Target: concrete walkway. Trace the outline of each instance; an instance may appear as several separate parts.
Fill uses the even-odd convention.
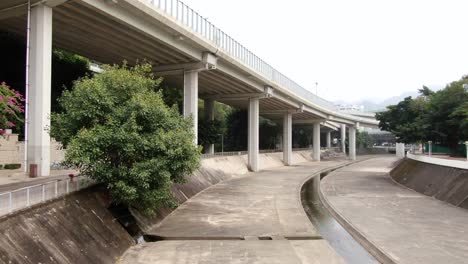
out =
[[[343,165],[349,161],[335,161],[311,162],[291,167],[283,167],[269,170],[221,183],[207,189],[183,204],[163,221],[160,225],[149,232],[152,236],[164,238],[164,241],[141,244],[129,249],[122,259],[122,263],[247,263],[283,264],[296,263],[345,263],[318,233],[305,214],[300,199],[300,190],[303,182],[315,174],[325,169]]]
[[[380,157],[354,164],[331,173],[321,181],[322,199],[332,210],[339,221],[354,235],[362,239],[383,263],[406,263],[410,264],[421,263],[448,263],[455,264],[468,263],[468,211],[412,191],[393,182],[388,173],[395,165],[396,159],[392,157]]]

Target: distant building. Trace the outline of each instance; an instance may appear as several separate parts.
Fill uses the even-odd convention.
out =
[[[352,104],[346,105],[342,104],[338,104],[337,107],[339,111],[358,111],[363,112],[364,110],[364,106],[362,105],[350,105]]]

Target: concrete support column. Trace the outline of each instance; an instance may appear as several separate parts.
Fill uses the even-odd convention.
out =
[[[341,135],[341,145],[342,151],[345,155],[346,153],[346,143],[345,145],[346,139],[346,125],[342,124],[341,125],[341,129],[340,127]]]
[[[206,120],[211,121],[215,120],[214,119],[214,100],[212,99],[205,99],[204,102],[204,106],[205,116]],[[214,154],[214,144],[209,144],[203,147],[205,147],[205,153],[212,154]]]
[[[319,161],[320,161],[320,122],[314,122],[313,125],[313,156],[314,160]]]
[[[284,114],[283,127],[283,161],[286,166],[292,165],[292,113],[286,113]]]
[[[249,98],[248,117],[248,166],[251,171],[256,172],[259,170],[259,160],[258,162],[259,156],[259,98]]]
[[[326,146],[327,148],[331,148],[331,131],[327,131],[326,134]]]
[[[349,129],[349,158],[352,160],[356,160],[356,128],[352,126],[350,126]]]
[[[50,173],[50,137],[47,131],[50,126],[51,98],[51,70],[52,48],[52,8],[39,4],[31,9],[30,55],[29,79],[28,96],[27,101],[28,105],[27,146],[27,167],[29,170],[29,164],[37,164],[37,168],[38,176],[48,176]]]
[[[184,102],[183,113],[184,117],[192,117],[194,136],[194,144],[197,145],[198,143],[198,72],[194,71],[188,71],[184,73]]]
[[[405,144],[403,143],[396,143],[396,154],[397,158],[405,158]]]

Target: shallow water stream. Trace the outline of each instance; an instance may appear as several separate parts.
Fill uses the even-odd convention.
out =
[[[355,264],[380,263],[371,255],[346,231],[329,213],[326,208],[324,208],[321,202],[317,200],[317,187],[318,181],[312,179],[304,185],[302,195],[302,202],[308,216],[311,221],[320,234],[345,260],[348,263]],[[321,179],[326,176],[326,172],[320,175]]]

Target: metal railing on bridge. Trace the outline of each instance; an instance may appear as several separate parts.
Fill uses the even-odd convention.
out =
[[[332,103],[324,99],[319,97],[301,86],[274,68],[220,29],[215,26],[210,22],[180,0],[139,0],[145,2],[149,2],[155,7],[169,16],[179,23],[189,28],[194,32],[198,34],[240,62],[259,73],[265,78],[281,86],[311,102],[322,107],[332,110],[337,110],[337,107]]]

